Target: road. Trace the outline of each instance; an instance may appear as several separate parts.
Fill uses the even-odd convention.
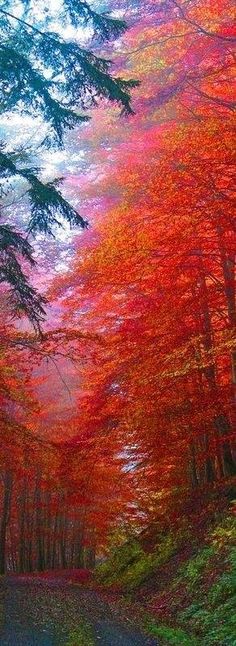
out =
[[[0,646],[91,646],[95,645],[106,646],[157,646],[157,640],[145,636],[128,620],[125,624],[114,616],[107,602],[95,591],[78,587],[56,579],[47,582],[40,580],[19,582],[10,576],[0,587]]]

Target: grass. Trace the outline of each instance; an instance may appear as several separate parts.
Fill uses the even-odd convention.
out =
[[[192,635],[191,636],[179,628],[172,628],[163,624],[157,625],[154,623],[148,623],[147,628],[148,632],[159,639],[161,644],[168,644],[172,646],[200,646],[200,642]]]
[[[70,634],[66,642],[65,646],[95,646],[95,641],[94,637],[93,630],[89,623],[83,620],[78,625]]]

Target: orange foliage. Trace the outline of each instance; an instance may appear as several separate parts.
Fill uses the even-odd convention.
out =
[[[86,412],[81,419],[89,419],[95,400],[100,408],[100,428],[104,428],[104,404],[100,393],[108,392],[109,417],[114,437],[121,436],[132,472],[134,485],[141,508],[146,500],[146,512],[158,514],[176,506],[175,497],[210,484],[235,475],[236,366],[235,252],[236,246],[233,192],[234,168],[232,70],[233,56],[232,3],[197,2],[186,10],[185,4],[171,3],[147,3],[117,50],[116,64],[142,79],[142,94],[135,100],[136,116],[127,124],[114,127],[113,118],[108,111],[91,134],[91,160],[98,165],[91,168],[92,186],[84,184],[83,191],[94,211],[93,232],[88,232],[78,243],[78,256],[72,272],[59,281],[65,312],[65,319],[82,325],[87,332],[101,334],[104,343],[94,363],[84,369],[84,389],[89,391]],[[94,141],[103,143],[106,137],[107,147],[94,153]],[[101,174],[98,161],[107,154],[107,163]],[[94,203],[94,194],[100,190],[100,202]]]
[[[119,75],[141,79],[141,87],[134,91],[135,116],[119,120],[110,108],[97,109],[95,119],[83,130],[88,164],[84,178],[67,177],[67,189],[77,189],[78,181],[86,215],[90,214],[91,228],[75,240],[76,258],[69,271],[55,281],[49,297],[58,301],[57,313],[63,310],[64,325],[35,340],[26,334],[21,337],[6,324],[2,329],[3,349],[0,356],[1,387],[0,400],[6,419],[1,419],[4,448],[0,457],[5,470],[0,494],[5,513],[5,537],[11,566],[20,569],[82,566],[82,553],[103,546],[110,531],[117,524],[139,527],[161,517],[163,522],[176,520],[201,493],[232,480],[236,472],[236,313],[235,292],[236,223],[234,208],[233,69],[234,55],[233,4],[231,0],[186,2],[173,0],[139,2],[116,0],[110,7],[125,12],[131,28],[117,43],[114,64]],[[69,375],[73,391],[73,403],[63,418],[59,392],[51,402],[39,388],[43,372],[38,365],[41,360],[59,359],[58,369],[64,376],[66,353],[73,365]],[[10,515],[11,533],[6,539],[7,516],[10,506],[6,491],[17,488]],[[10,481],[7,467],[10,446],[12,463],[19,478]],[[41,434],[41,426],[52,420],[51,441]],[[34,409],[32,391],[41,393],[41,407]],[[31,355],[37,377],[32,381],[28,365]],[[29,549],[22,552],[14,546],[29,544]],[[18,498],[22,515],[19,521]]]

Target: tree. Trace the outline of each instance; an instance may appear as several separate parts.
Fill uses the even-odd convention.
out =
[[[99,14],[91,9],[87,2],[75,0],[64,0],[60,6],[61,16],[57,31],[53,31],[55,16],[48,14],[46,1],[42,7],[41,17],[37,19],[34,9],[34,3],[23,0],[20,4],[22,13],[16,12],[14,0],[5,0],[0,10],[1,41],[0,46],[0,67],[2,94],[1,113],[8,114],[17,112],[22,115],[29,114],[41,118],[41,122],[48,125],[48,130],[41,145],[54,148],[63,146],[63,137],[66,130],[74,128],[88,119],[84,111],[96,104],[101,98],[121,104],[123,113],[130,114],[132,110],[130,104],[130,89],[136,85],[135,81],[128,81],[113,77],[110,72],[111,62],[78,45],[77,38],[69,41],[62,37],[63,30],[69,23],[76,29],[90,25],[93,39],[101,42],[120,35],[126,27],[125,23],[106,14]],[[25,263],[34,264],[32,247],[28,239],[30,234],[34,235],[38,232],[53,235],[54,225],[61,225],[61,220],[65,220],[72,226],[86,227],[87,223],[63,197],[58,187],[61,179],[44,183],[41,178],[40,168],[26,164],[17,150],[13,150],[6,144],[2,144],[0,154],[2,186],[2,196],[10,191],[13,213],[15,209],[11,186],[12,179],[19,177],[24,184],[28,201],[27,208],[29,213],[26,233],[18,231],[12,224],[1,224],[0,233],[0,281],[10,286],[10,301],[16,315],[26,314],[37,329],[45,315],[44,307],[45,301],[27,279],[24,267]]]
[[[180,4],[148,0],[143,11],[137,0],[130,0],[128,11],[133,26],[119,42],[114,55],[117,74],[127,76],[131,65],[133,74],[142,78],[142,95],[133,98],[138,112],[121,126],[108,105],[97,108],[93,129],[89,124],[82,130],[90,167],[82,180],[82,193],[94,226],[75,239],[76,257],[69,271],[59,274],[48,296],[62,315],[63,325],[38,337],[2,331],[5,346],[0,365],[2,380],[1,401],[6,410],[0,459],[3,475],[0,493],[3,514],[2,537],[5,553],[5,563],[18,570],[77,567],[94,560],[94,551],[103,548],[110,530],[128,523],[137,530],[148,525],[162,528],[203,519],[216,492],[230,488],[235,478],[235,217],[233,209],[233,108],[230,83],[232,53],[231,2],[226,2],[224,15],[211,1]],[[27,381],[29,356],[59,358],[58,371],[66,371],[64,348],[66,339],[72,359],[79,355],[78,377],[71,373],[66,376],[72,385],[73,411],[71,401],[65,410],[57,406],[52,374],[47,384],[52,401],[36,385],[42,374],[39,368],[36,380]],[[29,388],[38,393],[42,411],[30,413]],[[19,382],[22,386],[22,414],[16,401]],[[21,352],[27,355],[27,369],[21,366]],[[67,185],[78,186],[78,178],[73,175]],[[13,349],[17,356],[17,368],[12,367]],[[83,358],[77,347],[84,342]],[[124,0],[116,0],[116,7],[124,5]]]
[[[143,81],[143,92],[136,102],[140,109],[123,134],[108,111],[97,121],[91,137],[93,186],[83,186],[84,195],[94,212],[95,231],[86,233],[82,242],[77,240],[78,249],[72,272],[59,279],[55,291],[64,303],[65,321],[75,324],[80,320],[87,332],[100,333],[104,341],[93,363],[85,369],[83,389],[90,394],[87,415],[94,420],[94,402],[98,403],[95,416],[104,427],[103,392],[108,393],[119,402],[111,421],[111,433],[123,435],[123,444],[133,466],[133,480],[139,506],[149,518],[159,514],[177,519],[181,506],[195,511],[193,502],[217,486],[225,486],[235,475],[235,222],[233,196],[233,104],[231,99],[232,47],[231,3],[227,4],[227,27],[220,8],[198,1],[187,10],[192,21],[201,20],[191,33],[178,8],[172,11],[174,3],[162,3],[163,12],[160,19],[157,3],[149,2],[150,12],[145,16],[139,11],[126,37],[116,50],[116,65],[122,69],[133,64],[134,73]],[[108,174],[99,172],[100,151],[93,153],[94,142],[105,142]],[[189,89],[189,81],[194,78],[196,92]],[[93,201],[98,186],[101,201]],[[185,75],[180,84],[180,73]]]

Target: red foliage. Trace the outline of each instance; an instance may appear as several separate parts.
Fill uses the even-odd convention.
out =
[[[3,447],[0,459],[4,474],[1,493],[9,566],[23,570],[81,566],[84,558],[93,561],[94,553],[103,549],[109,534],[119,525],[124,535],[129,526],[140,529],[150,523],[159,523],[164,527],[177,522],[183,513],[197,515],[211,491],[232,482],[236,472],[236,339],[235,268],[236,236],[234,203],[233,66],[234,58],[233,3],[229,0],[198,0],[194,3],[172,0],[140,3],[135,0],[118,0],[110,6],[121,11],[126,7],[130,30],[117,44],[114,64],[118,75],[140,78],[142,84],[134,92],[135,116],[120,121],[110,108],[97,109],[96,116],[82,134],[87,153],[87,172],[81,181],[75,176],[67,179],[67,188],[75,190],[78,182],[85,209],[91,213],[91,228],[75,240],[76,258],[69,271],[55,281],[50,293],[51,300],[57,299],[57,312],[62,312],[67,332],[60,328],[46,333],[37,347],[37,380],[31,381],[27,359],[22,365],[22,358],[29,349],[18,345],[8,323],[3,331],[4,347],[0,359],[1,380],[0,401],[7,414],[2,424]],[[66,372],[65,343],[73,365],[69,377],[73,393],[73,404],[62,402],[51,377],[53,400],[43,395],[39,385],[43,372],[38,366],[39,356],[58,358],[62,373]],[[47,439],[48,419],[60,443]],[[41,395],[41,408],[34,403],[33,392]],[[7,468],[10,449],[12,469]]]

